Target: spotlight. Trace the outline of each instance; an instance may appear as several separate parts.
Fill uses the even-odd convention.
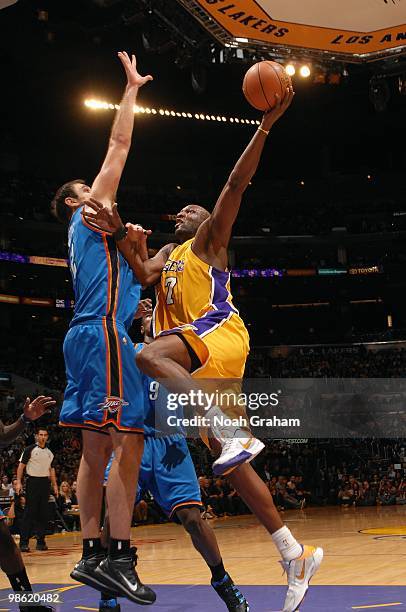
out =
[[[285,68],[286,72],[289,76],[294,76],[296,72],[295,66],[292,64],[287,64]]]
[[[311,72],[311,70],[309,66],[307,65],[302,65],[300,69],[300,76],[303,78],[307,78],[310,76]]]

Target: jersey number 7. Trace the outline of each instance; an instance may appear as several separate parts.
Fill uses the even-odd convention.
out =
[[[177,278],[175,277],[167,277],[165,281],[165,287],[167,288],[166,301],[167,305],[171,305],[174,303],[173,296],[173,291],[175,286],[177,282]]]

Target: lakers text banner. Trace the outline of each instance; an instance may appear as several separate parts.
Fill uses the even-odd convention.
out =
[[[280,379],[247,379],[243,381],[224,379],[196,379],[189,385],[183,380],[173,380],[151,381],[149,391],[149,398],[152,406],[151,419],[147,419],[147,427],[152,427],[159,436],[180,435],[192,438],[209,436],[211,430],[221,432],[227,436],[245,438],[249,429],[258,438],[296,439],[315,438],[406,438],[406,379],[378,379],[284,378]]]
[[[406,46],[406,0],[339,0],[300,0],[235,0],[231,2],[224,0],[195,0],[228,34],[235,38],[246,38],[250,41],[264,42],[273,45],[279,44],[285,46],[357,55],[376,53],[400,47]]]

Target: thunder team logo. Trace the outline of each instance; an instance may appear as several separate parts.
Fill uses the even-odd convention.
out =
[[[123,399],[118,397],[113,397],[109,396],[111,397],[106,397],[103,403],[98,404],[100,412],[106,410],[112,414],[116,414],[121,407],[129,405],[130,404]]]

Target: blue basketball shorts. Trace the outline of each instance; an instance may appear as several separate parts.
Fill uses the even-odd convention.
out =
[[[138,502],[144,491],[150,491],[156,501],[167,515],[172,518],[177,509],[184,507],[202,507],[200,489],[192,459],[185,438],[181,434],[155,438],[151,436],[145,436],[144,449],[140,470],[137,497]]]
[[[78,324],[70,328],[65,338],[63,346],[67,380],[67,384],[60,416],[60,425],[88,429],[105,433],[108,427],[114,427],[117,431],[143,433],[144,409],[144,400],[141,374],[135,363],[135,350],[133,344],[124,327],[111,319],[103,319]]]

